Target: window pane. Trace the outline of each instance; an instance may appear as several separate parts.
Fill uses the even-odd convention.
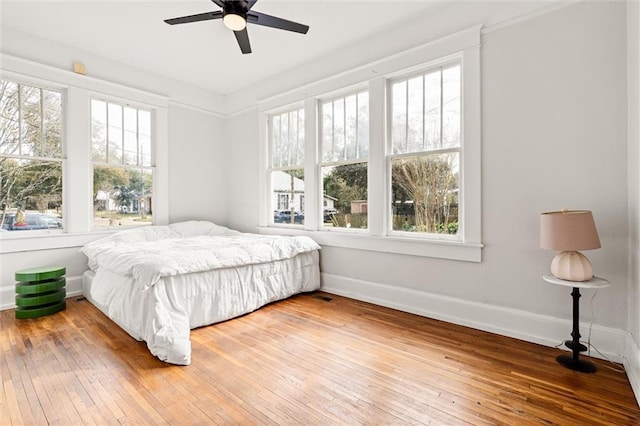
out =
[[[274,215],[273,222],[278,223],[300,225],[304,225],[304,169],[298,169],[283,171],[273,171],[271,174],[272,198],[272,206]]]
[[[281,117],[278,115],[272,117],[271,122],[271,130],[272,152],[272,167],[282,167],[282,161],[281,146],[282,144],[280,136],[280,125]]]
[[[137,110],[138,126],[138,165],[147,167],[152,166],[151,147],[151,115],[150,111],[141,110]]]
[[[298,149],[297,150],[296,165],[300,165],[304,164],[304,160],[305,156],[304,157],[305,147],[305,130],[304,109],[299,109],[297,116],[298,120],[297,127],[297,145]]]
[[[297,110],[290,113],[289,134],[290,145],[289,160],[289,164],[299,164],[297,156],[298,154],[298,144],[299,140],[298,136],[299,134],[299,130],[298,123],[299,125],[298,114]]]
[[[39,88],[21,85],[21,150],[20,155],[29,155],[40,156],[42,136],[41,91]]]
[[[147,135],[141,134],[138,142],[140,151],[139,152],[139,165],[146,167],[152,166],[151,155],[151,138]]]
[[[358,154],[357,158],[361,159],[368,158],[369,150],[369,99],[368,92],[362,92],[358,94],[357,100],[358,108],[357,141],[357,150]]]
[[[138,131],[140,135],[144,135],[151,136],[151,112],[143,110],[138,110]]]
[[[406,152],[407,136],[407,81],[402,81],[392,84],[391,94],[392,98],[392,121],[391,125],[393,154]]]
[[[0,83],[0,155],[32,156],[48,158],[62,158],[62,93],[20,84],[2,79]]]
[[[457,234],[458,230],[459,153],[454,153],[427,155],[418,157],[406,158],[396,158],[392,160],[392,196],[393,230],[402,231],[445,234]]]
[[[19,115],[19,98],[18,94],[19,88],[18,84],[10,81],[2,80],[0,84],[0,154],[19,155],[20,130]]]
[[[345,160],[345,138],[344,115],[344,99],[339,99],[334,102],[334,113],[333,122],[334,120],[333,139],[334,151],[332,156],[333,161]]]
[[[345,159],[350,160],[356,159],[357,151],[357,112],[356,95],[345,97],[345,136],[346,152]]]
[[[271,143],[272,167],[277,167],[300,166],[304,163],[304,111],[301,109],[300,109],[281,114],[272,116],[270,121],[271,123],[270,135]]]
[[[367,92],[362,92],[322,103],[321,125],[322,131],[322,162],[326,163],[331,162],[346,161],[367,158],[369,149],[369,109]]]
[[[406,80],[394,82],[391,86],[391,137],[393,154],[415,153],[433,150],[456,148],[460,147],[461,127],[461,66],[457,64],[446,68],[437,70]]]
[[[41,156],[58,158],[62,157],[62,95],[58,92],[47,90],[43,90],[43,144]]]
[[[114,166],[100,166],[94,166],[93,185],[94,227],[100,227],[136,225],[152,225],[152,168],[129,168]]]
[[[123,156],[122,147],[123,137],[122,114],[122,106],[116,104],[108,103],[108,114],[107,118],[108,128],[108,141],[107,162],[117,164],[122,164],[122,154]]]
[[[280,128],[280,134],[282,162],[282,166],[287,166],[291,164],[290,159],[290,137],[289,128],[290,120],[290,116],[291,115],[287,114],[281,117]]]
[[[443,87],[443,102],[442,143],[444,148],[455,147],[460,146],[460,125],[461,103],[461,83],[460,66],[450,67],[442,71]]]
[[[138,150],[137,141],[138,137],[137,120],[137,110],[126,106],[123,111],[124,139],[124,164],[133,165],[138,165]]]
[[[425,135],[426,145],[425,150],[440,149],[441,121],[441,74],[439,71],[425,75]]]
[[[323,185],[323,220],[324,226],[333,227],[367,229],[367,219],[368,204],[367,185],[367,179],[368,167],[366,162],[353,164],[322,167]]]
[[[107,162],[107,146],[106,137],[107,115],[106,102],[95,100],[91,100],[91,119],[92,157],[93,161],[102,162]]]
[[[0,210],[0,217],[2,224],[2,229],[8,231],[48,229],[62,229],[62,163],[57,161],[21,160],[4,157],[0,159],[0,205],[6,206],[6,209]]]
[[[333,156],[334,147],[333,146],[333,102],[330,102],[322,104],[322,150],[323,154],[322,161],[327,162],[334,161]]]
[[[423,86],[423,75],[409,80],[408,79],[407,123],[407,147],[405,152],[415,152],[423,150],[423,117],[424,119],[423,106],[424,93]]]

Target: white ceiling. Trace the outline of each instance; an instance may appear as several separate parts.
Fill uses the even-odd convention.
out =
[[[248,28],[253,54],[242,55],[233,34],[218,20],[170,26],[163,22],[164,19],[218,10],[218,6],[210,0],[131,0],[109,1],[84,0],[60,1],[2,0],[1,23],[3,27],[40,37],[144,70],[182,81],[222,94],[229,94],[267,78],[370,37],[418,16],[449,0],[417,0],[409,1],[387,0],[258,0],[253,10],[309,25],[310,31],[305,35],[250,24]]]

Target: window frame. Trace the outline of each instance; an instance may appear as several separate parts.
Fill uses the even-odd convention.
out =
[[[481,215],[481,130],[480,48],[481,26],[476,26],[363,66],[331,78],[290,91],[281,96],[269,98],[259,103],[260,163],[265,165],[266,118],[269,112],[297,102],[304,102],[307,122],[307,129],[306,136],[305,189],[307,201],[314,197],[318,209],[322,207],[321,191],[311,194],[310,188],[320,188],[318,169],[320,155],[317,129],[319,125],[317,100],[356,85],[369,84],[370,118],[369,190],[368,233],[330,232],[320,227],[318,217],[309,218],[304,229],[291,229],[271,226],[266,219],[265,186],[260,186],[261,200],[259,232],[267,234],[309,235],[322,245],[337,247],[474,262],[482,262]],[[459,216],[462,223],[458,237],[454,240],[443,234],[427,234],[429,237],[390,233],[389,215],[383,206],[390,206],[390,165],[387,154],[389,143],[387,112],[387,80],[400,76],[407,75],[450,62],[458,57],[461,62],[461,124]],[[306,183],[309,172],[313,174],[314,182]]]

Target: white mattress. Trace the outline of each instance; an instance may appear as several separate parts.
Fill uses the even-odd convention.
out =
[[[152,354],[166,362],[188,366],[191,361],[190,329],[226,320],[251,312],[268,303],[286,298],[297,293],[317,290],[320,286],[319,255],[318,250],[299,254],[292,258],[263,263],[162,277],[153,287],[137,285],[133,277],[120,275],[102,267],[95,271],[86,271],[83,276],[83,292],[86,298],[133,337],[146,342]]]

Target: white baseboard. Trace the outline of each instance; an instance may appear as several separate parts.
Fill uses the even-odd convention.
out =
[[[7,286],[0,287],[0,310],[12,309],[15,308],[15,285]],[[82,294],[82,276],[72,276],[70,277],[66,277],[66,294],[67,298],[76,296]]]
[[[624,362],[624,367],[637,400],[640,405],[640,347],[631,334],[632,333],[627,333],[627,345],[626,358]]]
[[[570,339],[572,321],[529,312],[413,290],[323,273],[321,290],[331,293],[423,316],[527,341],[552,347]],[[608,359],[612,361],[622,363],[626,357],[627,331],[593,324],[591,332],[591,342],[603,355],[591,350],[591,356]],[[586,340],[588,332],[583,324],[581,328],[582,340]]]

